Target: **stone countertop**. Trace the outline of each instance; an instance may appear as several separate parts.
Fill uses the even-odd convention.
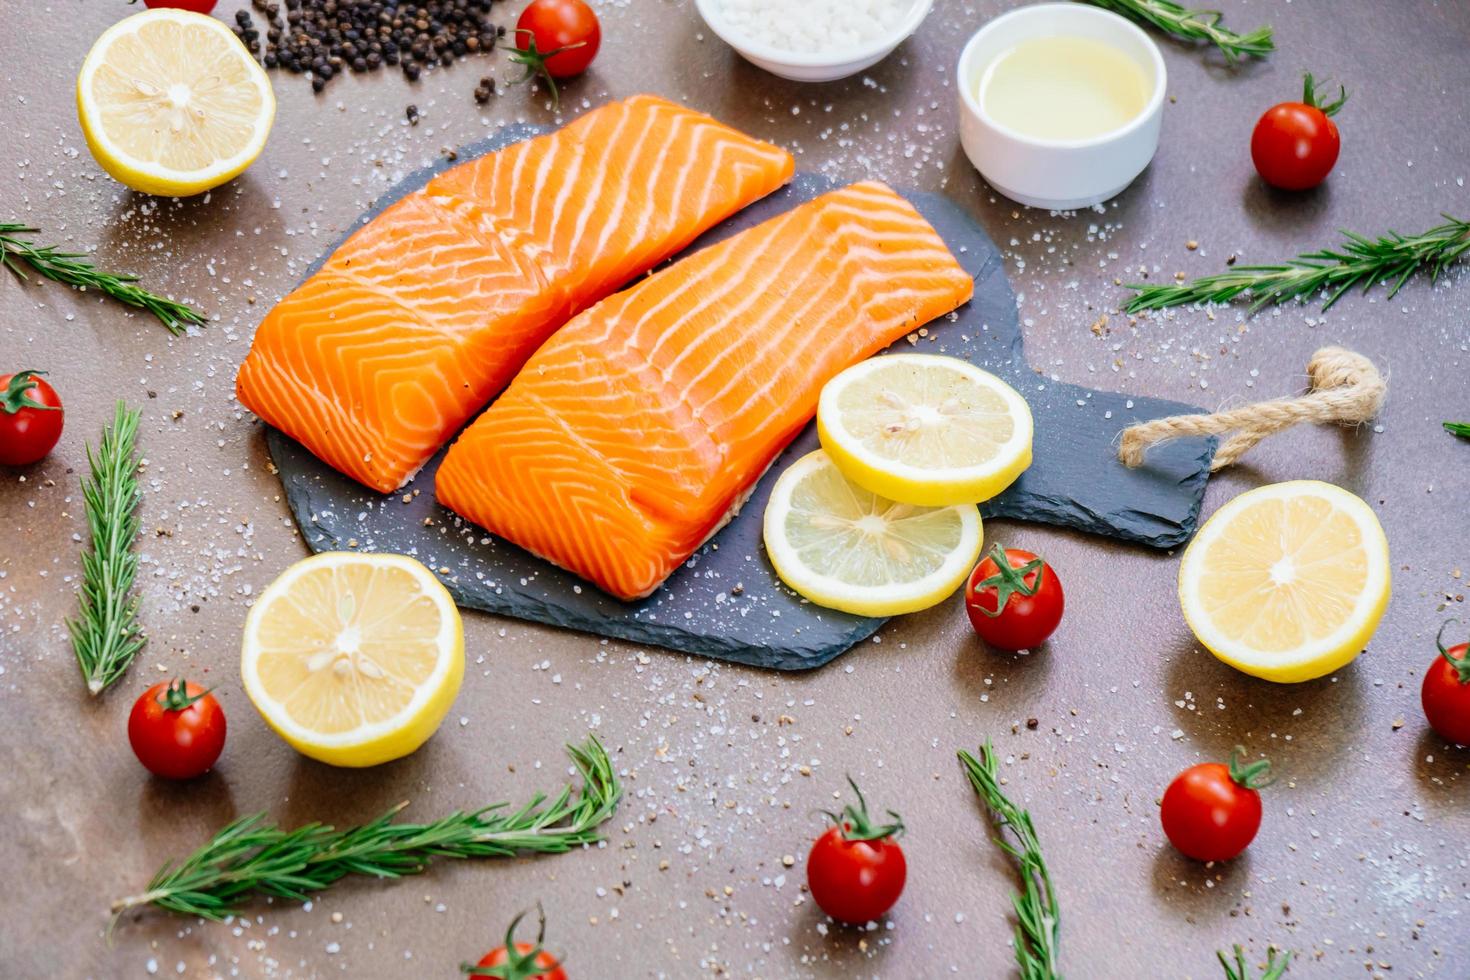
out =
[[[1233,71],[1210,53],[1164,42],[1171,83],[1159,156],[1140,181],[1103,209],[1066,216],[1023,209],[989,192],[958,149],[953,64],[971,30],[1012,3],[941,0],[916,37],[870,72],[820,87],[784,82],[748,66],[707,31],[688,0],[602,2],[605,44],[590,75],[567,86],[561,117],[523,85],[503,53],[480,57],[408,84],[397,71],[337,79],[318,97],[302,77],[273,73],[280,108],[270,146],[246,175],[204,197],[180,202],[134,196],[106,177],[89,156],[76,122],[71,80],[94,37],[130,8],[121,0],[41,0],[9,6],[0,39],[0,220],[16,219],[211,312],[199,335],[173,340],[157,323],[94,296],[0,276],[0,368],[47,368],[67,405],[67,431],[48,462],[5,477],[0,496],[0,803],[0,860],[14,877],[4,896],[3,957],[15,977],[446,977],[499,941],[508,919],[540,899],[549,913],[548,940],[575,976],[923,977],[1008,975],[1012,870],[993,848],[953,752],[995,738],[1010,791],[1032,811],[1060,893],[1067,977],[1220,976],[1212,951],[1244,942],[1258,963],[1270,942],[1299,952],[1290,976],[1466,977],[1470,754],[1446,746],[1423,725],[1417,691],[1440,621],[1461,610],[1470,527],[1470,446],[1440,431],[1441,419],[1470,417],[1470,287],[1463,272],[1319,309],[1120,316],[1117,282],[1271,261],[1336,242],[1336,230],[1418,232],[1444,212],[1470,215],[1470,6],[1445,0],[1229,0],[1230,26],[1276,25],[1279,53]],[[444,729],[414,757],[367,771],[332,770],[297,756],[263,725],[237,686],[240,627],[253,596],[305,552],[271,470],[261,428],[233,399],[233,378],[258,319],[326,245],[397,177],[511,119],[551,125],[604,101],[642,90],[678,99],[795,151],[801,168],[941,191],[970,208],[1005,252],[1033,367],[1066,382],[1219,406],[1296,392],[1314,349],[1336,342],[1370,355],[1390,374],[1390,403],[1379,422],[1357,431],[1300,430],[1275,437],[1211,483],[1204,511],[1257,484],[1312,476],[1359,492],[1379,512],[1394,552],[1395,598],[1367,654],[1329,679],[1289,687],[1253,680],[1215,661],[1192,640],[1174,599],[1177,557],[1042,527],[992,521],[989,537],[1045,553],[1066,582],[1069,614],[1047,650],[1015,658],[986,651],[974,638],[958,602],[892,622],[871,642],[817,672],[780,676],[478,614],[466,615],[469,674]],[[420,819],[558,787],[568,771],[559,747],[592,729],[614,753],[628,792],[601,849],[553,858],[445,864],[410,882],[345,882],[309,903],[259,901],[226,926],[149,913],[127,918],[107,943],[107,906],[234,817],[263,809],[285,824],[358,822],[403,799]],[[142,618],[150,643],[124,679],[96,701],[84,693],[62,622],[75,608],[85,452],[119,397],[143,409]],[[853,775],[874,806],[904,813],[910,883],[890,919],[866,934],[827,925],[803,891],[805,849]],[[1271,754],[1279,769],[1259,838],[1242,859],[1210,868],[1182,859],[1163,841],[1155,803],[1176,771],[1240,744]],[[217,772],[188,785],[157,782],[132,760],[125,736],[126,710],[143,686],[176,673],[218,686],[231,734]],[[1342,159],[1326,187],[1304,195],[1275,194],[1254,178],[1247,141],[1258,113],[1298,92],[1301,68],[1347,83]],[[479,108],[471,93],[482,74],[499,78],[503,94]]]

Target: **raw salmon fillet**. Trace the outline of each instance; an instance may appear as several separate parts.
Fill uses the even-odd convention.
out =
[[[572,316],[688,245],[700,233],[791,179],[791,154],[733,130],[702,114],[651,96],[637,96],[588,113],[557,132],[519,143],[453,168],[391,206],[344,242],[318,272],[280,302],[262,321],[236,383],[240,402],[340,471],[382,492],[398,489],[475,413],[506,385],[536,348]]]
[[[912,206],[880,182],[867,182],[840,189],[688,257],[589,309],[557,332],[532,358],[500,398],[454,444],[435,476],[438,501],[483,527],[627,600],[647,596],[733,515],[776,456],[813,416],[821,387],[836,374],[970,299],[974,285],[937,234]]]

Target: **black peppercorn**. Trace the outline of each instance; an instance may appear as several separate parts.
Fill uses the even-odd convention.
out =
[[[260,13],[266,24],[258,30],[248,9],[237,10],[235,32],[251,50],[264,50],[264,65],[297,73],[311,71],[313,88],[319,92],[333,76],[348,71],[359,73],[379,70],[383,65],[400,65],[406,78],[416,82],[424,71],[437,65],[449,66],[461,58],[493,50],[506,29],[488,22],[493,0],[250,0],[250,8]],[[487,100],[494,92],[493,84],[475,89],[477,101]]]

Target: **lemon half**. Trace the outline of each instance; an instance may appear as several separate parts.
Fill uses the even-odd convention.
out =
[[[84,62],[76,82],[80,125],[93,156],[111,176],[136,191],[163,196],[190,196],[225,183],[245,170],[262,152],[274,118],[275,100],[265,71],[223,22],[199,14],[168,7],[138,13],[116,23],[95,42]]]
[[[270,727],[301,753],[329,764],[356,767],[373,765],[408,755],[425,742],[440,725],[459,690],[465,668],[461,617],[446,589],[422,563],[400,555],[327,552],[299,561],[280,575],[261,595],[247,617],[242,651],[242,674],[245,690]]]
[[[1028,405],[1014,389],[995,376],[959,358],[925,354],[898,354],[869,359],[842,372],[824,387],[819,398],[818,429],[822,445],[842,471],[859,486],[893,500],[928,506],[980,503],[1002,492],[1028,467],[1032,460],[1033,422]]]
[[[1326,675],[1352,661],[1366,647],[1388,604],[1391,576],[1387,541],[1377,517],[1363,500],[1342,488],[1316,481],[1296,481],[1265,486],[1239,495],[1218,510],[1197,534],[1184,553],[1179,574],[1179,594],[1184,616],[1200,642],[1221,660],[1253,676],[1280,682],[1299,682]]]
[[[849,481],[825,452],[818,450],[795,462],[777,481],[763,519],[766,550],[780,578],[791,588],[816,604],[860,615],[882,617],[917,611],[941,603],[962,585],[978,557],[983,537],[980,515],[974,505],[933,508],[897,503],[879,496]]]

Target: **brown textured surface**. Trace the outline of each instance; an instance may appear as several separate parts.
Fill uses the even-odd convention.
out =
[[[1259,959],[1270,941],[1301,951],[1291,976],[1466,976],[1468,757],[1425,732],[1416,691],[1447,596],[1461,597],[1470,525],[1470,447],[1440,432],[1439,419],[1470,416],[1470,283],[1412,284],[1396,300],[1349,298],[1327,315],[1296,307],[1241,323],[1234,312],[1109,321],[1101,338],[1088,328],[1121,299],[1113,278],[1213,271],[1231,254],[1259,262],[1332,241],[1335,228],[1420,230],[1443,210],[1470,213],[1470,8],[1450,0],[1229,2],[1232,25],[1274,20],[1282,52],[1234,74],[1195,52],[1165,45],[1171,82],[1163,145],[1152,169],[1104,213],[1061,217],[1019,210],[988,194],[957,149],[951,67],[969,30],[1010,3],[942,0],[917,37],[865,78],[818,88],[782,83],[747,66],[700,27],[691,4],[645,0],[603,7],[606,41],[593,74],[568,90],[569,109],[646,89],[684,101],[797,151],[802,167],[941,189],[972,206],[1009,255],[1033,364],[1065,380],[1216,404],[1295,391],[1312,349],[1336,341],[1373,356],[1392,376],[1388,410],[1373,431],[1297,431],[1271,440],[1211,486],[1205,512],[1257,483],[1308,476],[1340,482],[1375,504],[1394,550],[1395,599],[1367,655],[1331,679],[1287,688],[1251,680],[1217,663],[1191,642],[1174,600],[1175,559],[1037,527],[993,524],[990,536],[1048,553],[1067,582],[1069,616],[1048,650],[1026,659],[992,655],[975,642],[957,603],[891,624],[877,642],[812,675],[775,676],[472,614],[466,621],[471,671],[445,729],[415,757],[367,772],[334,771],[298,758],[260,723],[235,681],[240,628],[252,594],[305,551],[291,528],[256,425],[231,400],[233,374],[261,312],[393,177],[507,119],[553,120],[518,87],[478,112],[469,95],[481,73],[513,74],[502,55],[462,64],[411,87],[397,75],[338,80],[319,98],[300,77],[274,75],[281,107],[271,145],[252,171],[204,200],[154,202],[123,191],[94,166],[75,125],[70,79],[92,39],[128,7],[120,0],[39,0],[9,6],[0,39],[0,211],[200,303],[218,318],[198,337],[173,341],[154,323],[62,288],[0,280],[0,365],[50,368],[69,410],[58,453],[0,489],[0,807],[4,974],[49,977],[190,976],[446,976],[496,942],[506,920],[538,898],[548,907],[551,941],[580,977],[1006,976],[1010,871],[990,847],[952,752],[995,736],[1012,790],[1034,810],[1064,902],[1063,959],[1069,977],[1218,976],[1212,950],[1243,941]],[[604,850],[555,858],[442,866],[414,882],[344,884],[311,906],[256,903],[247,921],[221,927],[151,914],[123,922],[108,947],[105,906],[235,815],[264,808],[284,822],[357,820],[406,797],[418,816],[523,795],[564,778],[559,744],[594,728],[615,751],[629,790]],[[120,685],[93,703],[78,680],[61,619],[74,610],[83,451],[119,395],[144,408],[143,618],[151,644]],[[867,936],[825,927],[802,891],[804,849],[847,772],[908,819],[909,886],[890,923]],[[1262,834],[1244,859],[1210,870],[1180,859],[1163,843],[1154,802],[1175,771],[1239,743],[1271,752],[1286,778],[1270,792]],[[1300,67],[1347,80],[1343,157],[1327,188],[1296,198],[1269,193],[1253,178],[1245,143],[1258,111],[1295,91]],[[177,670],[220,686],[231,736],[217,773],[182,787],[148,780],[125,744],[125,711],[143,685]],[[424,113],[416,129],[402,122],[410,101]]]

